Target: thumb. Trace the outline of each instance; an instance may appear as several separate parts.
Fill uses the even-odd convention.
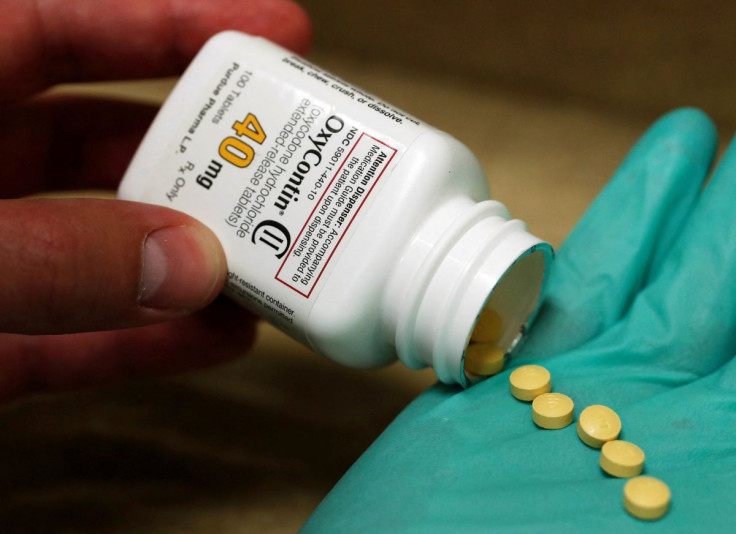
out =
[[[143,325],[179,317],[206,305],[218,294],[226,277],[226,262],[221,246],[212,232],[199,222],[184,214],[164,207],[114,200],[88,199],[21,199],[0,201],[0,268],[2,275],[0,285],[0,331],[30,334],[51,334],[112,329]]]

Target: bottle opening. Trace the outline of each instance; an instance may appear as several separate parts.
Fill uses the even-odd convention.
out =
[[[536,247],[512,264],[493,289],[483,307],[478,313],[472,330],[468,337],[464,353],[463,363],[465,376],[470,383],[474,383],[502,370],[505,362],[523,337],[535,314],[541,295],[545,278],[545,267],[549,250],[542,247]]]

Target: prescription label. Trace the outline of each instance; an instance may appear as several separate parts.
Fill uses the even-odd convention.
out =
[[[208,225],[220,239],[229,263],[225,293],[297,338],[305,339],[304,329],[311,307],[372,199],[391,175],[407,146],[427,128],[418,121],[286,51],[265,43],[261,52],[245,54],[235,48],[226,60],[203,49],[162,109],[124,179],[120,196],[164,205],[188,213]],[[141,175],[147,176],[143,192],[126,193],[132,183],[141,184]]]
[[[278,271],[276,278],[287,286],[306,298],[310,296],[330,260],[372,191],[395,157],[398,150],[363,132],[335,173],[319,200],[313,209]]]

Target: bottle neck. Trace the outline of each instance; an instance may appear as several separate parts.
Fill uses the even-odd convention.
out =
[[[466,197],[456,197],[446,201],[428,216],[395,267],[387,287],[384,325],[400,359],[411,368],[433,367],[440,381],[468,386],[468,379],[463,370],[464,353],[478,316],[487,304],[491,304],[501,317],[505,331],[497,344],[510,354],[530,323],[537,308],[547,270],[553,255],[551,246],[527,232],[523,221],[509,219],[508,210],[498,201],[476,202]]]

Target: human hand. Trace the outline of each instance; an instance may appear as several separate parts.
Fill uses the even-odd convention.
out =
[[[716,150],[716,133],[708,118],[695,110],[681,110],[665,116],[648,131],[563,245],[553,268],[538,319],[524,347],[504,372],[462,392],[440,384],[430,389],[404,411],[340,481],[305,525],[304,532],[600,532],[627,532],[659,529],[669,532],[731,532],[736,516],[732,501],[736,490],[736,251],[736,143],[731,145],[705,189],[700,190]],[[608,405],[622,417],[622,439],[637,443],[646,453],[645,473],[664,480],[672,490],[672,507],[668,515],[652,525],[634,519],[621,508],[623,480],[604,476],[598,465],[599,451],[582,444],[573,424],[561,430],[541,430],[532,423],[530,405],[510,397],[508,379],[512,369],[534,362],[550,369],[554,390],[573,397],[577,413],[590,404]]]
[[[146,0],[47,0],[36,2],[0,1],[0,113],[4,121],[0,130],[0,272],[0,399],[35,389],[61,388],[131,375],[167,372],[211,363],[240,354],[253,341],[253,318],[233,304],[218,301],[198,314],[189,315],[210,303],[221,290],[226,274],[226,262],[218,241],[206,227],[186,215],[161,207],[114,200],[18,198],[44,190],[115,188],[155,112],[150,106],[88,99],[32,97],[55,83],[174,75],[182,70],[209,36],[224,29],[234,29],[265,36],[301,53],[309,46],[310,28],[304,11],[288,0],[228,0],[153,2]]]

